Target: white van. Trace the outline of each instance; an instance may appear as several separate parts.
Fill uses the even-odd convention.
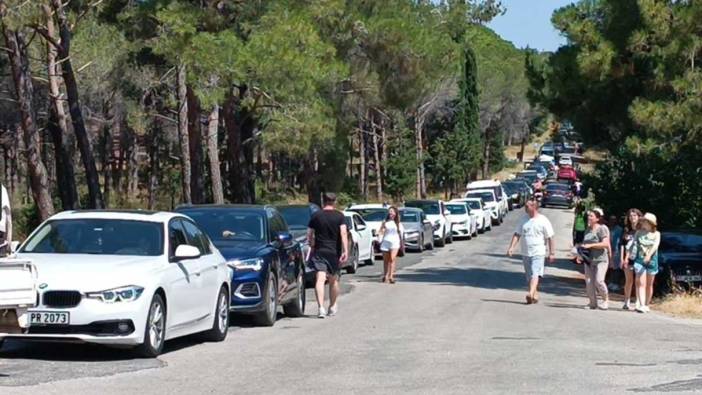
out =
[[[503,222],[509,210],[508,198],[504,190],[500,181],[492,180],[483,180],[469,183],[467,186],[467,192],[482,190],[493,190],[496,200],[497,219],[495,219],[495,223],[499,224]]]

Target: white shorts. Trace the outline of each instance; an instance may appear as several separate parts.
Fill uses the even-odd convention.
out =
[[[380,250],[383,252],[389,252],[393,250],[399,250],[400,248],[400,243],[396,241],[392,240],[386,240],[388,239],[384,240],[383,240],[380,246]]]

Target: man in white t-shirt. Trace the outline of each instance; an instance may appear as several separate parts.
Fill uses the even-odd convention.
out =
[[[553,228],[548,218],[538,213],[538,202],[531,200],[526,203],[525,208],[528,216],[521,221],[514,233],[507,255],[511,257],[515,248],[517,243],[521,240],[523,262],[526,274],[528,286],[528,294],[526,297],[527,304],[538,303],[538,288],[539,278],[543,276],[544,272],[544,265],[547,254],[546,247],[548,244],[548,255],[549,263],[553,263],[555,259],[555,253],[553,237],[554,233]]]
[[[0,252],[0,256],[5,256],[6,254],[11,252],[10,247],[12,240],[12,223],[10,201],[9,195],[4,185],[0,184]]]

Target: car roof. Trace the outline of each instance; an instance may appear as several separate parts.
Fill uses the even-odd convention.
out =
[[[452,202],[460,202],[475,201],[482,202],[482,199],[480,198],[472,198],[468,197],[466,198],[462,198],[452,199],[451,203]]]
[[[354,211],[342,211],[343,215],[347,217],[360,216],[360,214]]]
[[[352,206],[348,208],[348,210],[361,209],[386,209],[390,207],[380,203],[370,203],[368,204],[360,204],[352,205]]]
[[[85,219],[101,219],[128,220],[150,222],[155,222],[159,223],[166,222],[175,217],[185,217],[181,214],[172,212],[137,210],[128,210],[106,209],[104,210],[73,210],[60,212],[50,217],[50,220]]]
[[[197,204],[195,205],[188,204],[184,205],[179,205],[176,209],[177,212],[190,210],[195,209],[204,209],[208,210],[213,209],[224,209],[241,210],[258,211],[262,211],[266,209],[275,209],[275,207],[271,205],[240,204]]]
[[[490,189],[474,189],[466,192],[469,193],[493,193],[494,195],[494,190]]]
[[[501,185],[500,181],[490,180],[482,180],[478,181],[471,182],[467,185],[467,189],[476,189],[491,188],[496,187]]]
[[[416,200],[409,200],[405,202],[405,205],[409,203],[435,203],[442,202],[442,200],[422,199],[418,199]]]
[[[399,210],[402,211],[415,212],[419,213],[423,212],[423,210],[419,208],[413,207],[400,207]]]
[[[279,205],[275,205],[275,207],[280,209],[283,208],[319,208],[319,206],[314,203],[309,203],[305,204],[293,204]]]

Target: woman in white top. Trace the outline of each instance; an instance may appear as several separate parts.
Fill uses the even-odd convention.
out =
[[[383,255],[384,265],[384,272],[382,282],[394,284],[395,282],[394,276],[398,252],[402,247],[403,242],[402,237],[404,230],[400,222],[400,218],[396,207],[392,206],[388,210],[387,216],[380,228],[378,236],[380,244],[380,249]]]

